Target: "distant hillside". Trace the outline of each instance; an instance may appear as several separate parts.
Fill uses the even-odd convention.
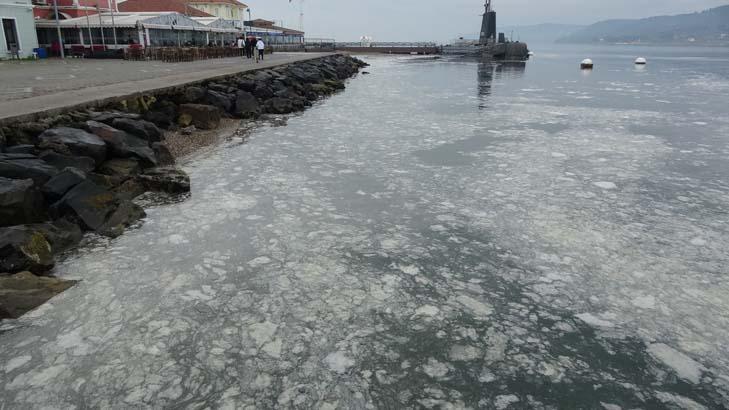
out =
[[[716,44],[729,45],[729,5],[727,5],[697,13],[654,17],[636,20],[608,20],[596,23],[574,32],[559,39],[559,43],[594,43],[598,42],[611,43],[632,43],[675,44]]]
[[[513,35],[513,40],[517,40],[533,44],[542,44],[553,43],[557,40],[586,27],[581,25],[557,24],[538,24],[540,25],[520,26],[509,26],[499,27],[497,31],[506,33],[507,37]]]

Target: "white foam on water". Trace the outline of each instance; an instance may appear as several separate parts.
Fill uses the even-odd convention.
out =
[[[701,378],[704,367],[683,353],[663,343],[656,343],[649,345],[647,350],[650,354],[667,366],[674,370],[679,377],[695,384],[699,383]]]
[[[5,373],[9,373],[23,366],[29,362],[33,358],[27,354],[23,356],[19,356],[11,359],[6,363],[5,368]]]
[[[584,322],[588,324],[597,327],[608,328],[616,326],[612,322],[605,320],[599,318],[590,313],[583,313],[575,315],[575,316]]]
[[[337,373],[342,374],[346,373],[347,369],[355,365],[355,361],[349,357],[348,357],[346,353],[342,351],[338,351],[329,354],[325,357],[324,362],[328,365],[329,369]]]
[[[433,358],[429,358],[426,364],[422,365],[423,372],[429,376],[438,379],[443,378],[447,375],[449,371],[449,367],[445,364]]]
[[[431,305],[427,305],[419,307],[415,311],[415,316],[419,315],[432,317],[437,316],[440,311],[441,310],[436,307]]]
[[[612,190],[617,189],[617,185],[615,183],[606,181],[600,181],[598,182],[594,182],[593,185],[605,190]]]

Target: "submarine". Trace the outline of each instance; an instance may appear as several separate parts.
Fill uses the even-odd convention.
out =
[[[530,54],[527,44],[519,41],[514,42],[507,39],[504,33],[497,33],[496,24],[496,13],[492,6],[492,0],[485,0],[485,11],[483,15],[479,40],[477,41],[460,39],[452,43],[442,47],[442,53],[446,55],[465,56],[481,57],[490,59],[524,61],[528,59]]]

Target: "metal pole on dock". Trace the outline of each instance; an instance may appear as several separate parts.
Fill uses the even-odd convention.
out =
[[[107,3],[109,7],[111,13],[112,27],[113,31],[114,45],[117,46],[118,44],[117,39],[117,35],[115,23],[114,13],[114,9],[116,5],[116,0],[114,0],[114,7],[111,7],[111,0],[107,0]]]
[[[101,34],[102,43],[104,50],[106,50],[106,46],[105,39],[103,22],[101,14],[101,10],[97,2],[97,13],[99,17],[99,21]]]
[[[85,8],[85,13],[89,35],[91,49],[90,49],[92,54],[93,52],[94,44],[91,26],[90,24],[90,20],[88,12],[88,8]]]
[[[54,5],[56,25],[59,45],[60,45],[60,57],[65,60],[65,55],[64,44],[61,31],[58,8],[57,0],[54,0]]]

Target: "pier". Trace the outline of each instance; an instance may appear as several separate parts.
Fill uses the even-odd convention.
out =
[[[337,51],[341,51],[355,53],[380,54],[405,54],[432,55],[441,53],[441,47],[434,43],[416,42],[385,42],[365,43],[353,42],[351,43],[337,43],[336,46]]]
[[[273,67],[321,57],[328,53],[301,53],[297,54],[277,53],[257,64],[251,60],[236,58],[221,59],[172,64],[156,62],[108,60],[71,60],[66,62],[54,60],[29,63],[6,63],[1,70],[4,81],[0,89],[0,124],[25,117],[53,114],[73,107],[98,104],[122,97],[144,92],[148,92],[247,71]]]

